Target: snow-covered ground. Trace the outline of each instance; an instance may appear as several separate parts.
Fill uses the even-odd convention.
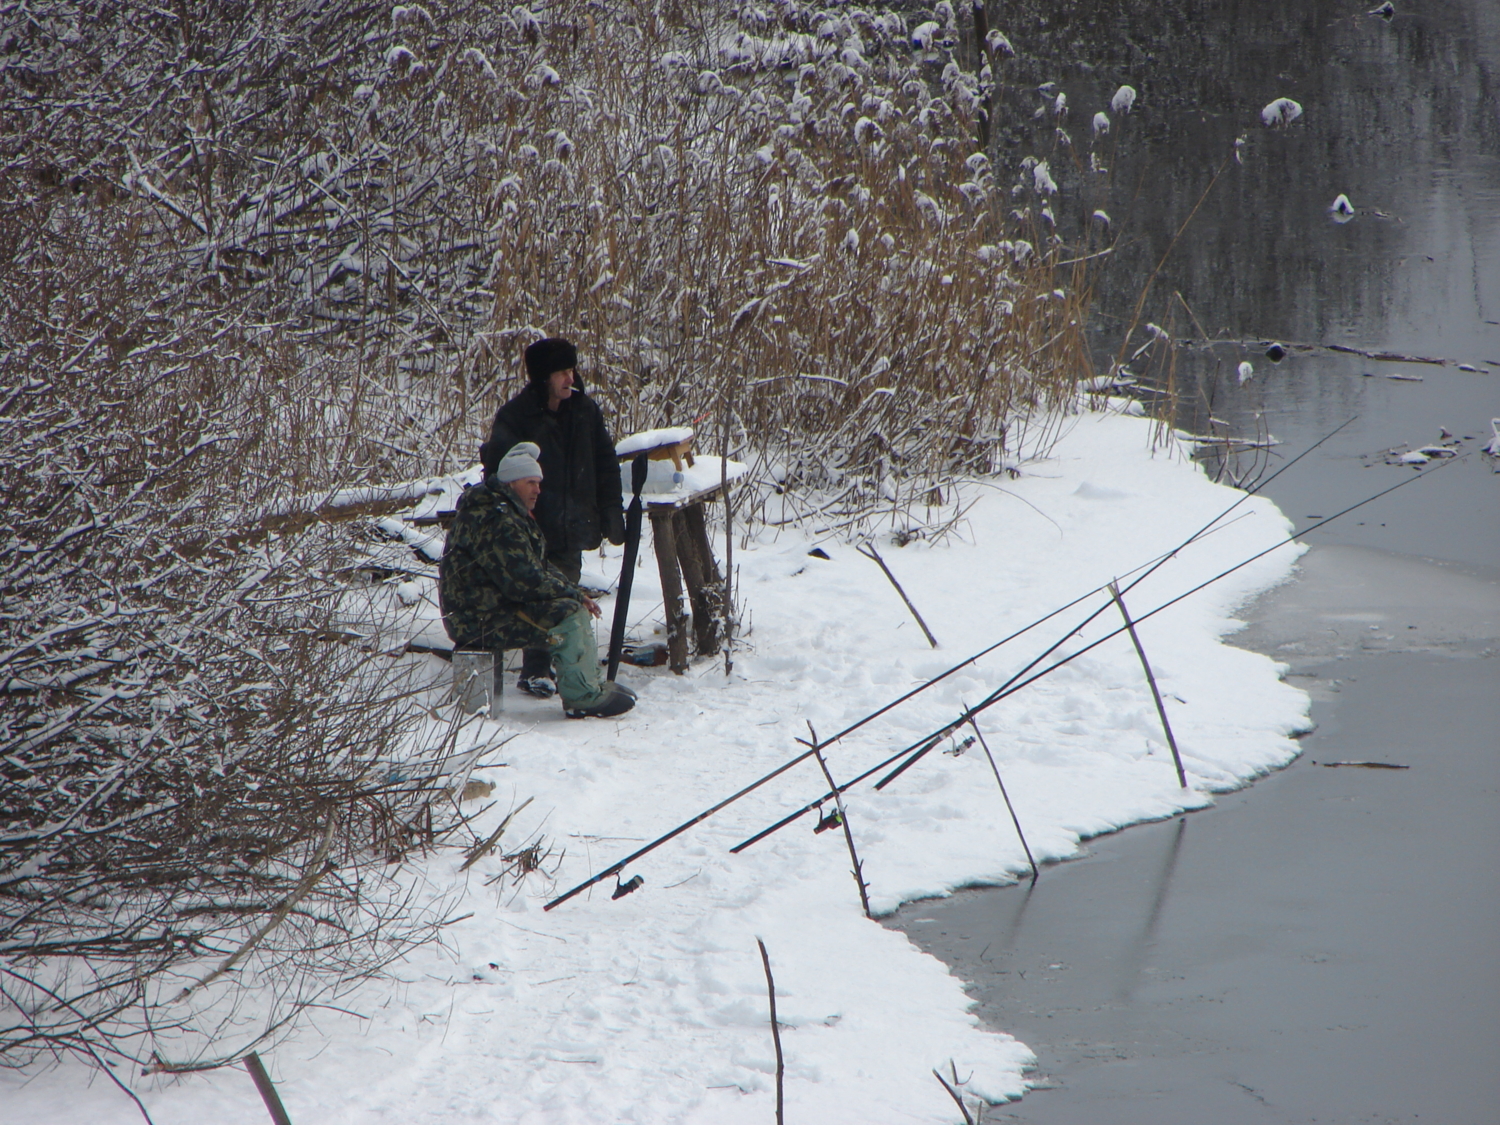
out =
[[[700,661],[681,678],[664,668],[621,672],[641,696],[637,710],[617,721],[564,721],[560,707],[507,692],[499,722],[476,721],[473,737],[504,744],[474,776],[497,786],[473,829],[485,836],[515,804],[534,798],[506,832],[502,851],[542,838],[554,857],[543,872],[489,886],[503,861],[489,856],[460,874],[461,849],[440,850],[411,872],[427,894],[466,918],[445,928],[443,941],[342,1003],[357,1016],[326,1011],[265,1056],[294,1122],[765,1122],[773,1120],[774,1059],[757,937],[764,939],[776,974],[790,1122],[955,1122],[960,1114],[930,1073],[954,1065],[967,1093],[1001,1101],[1024,1092],[1029,1049],[976,1023],[961,983],[899,934],[863,917],[841,832],[815,833],[809,816],[737,856],[729,848],[826,789],[815,761],[803,763],[625,869],[645,885],[613,901],[614,878],[546,913],[543,903],[801,752],[809,722],[825,737],[1046,612],[1167,552],[1236,501],[1178,452],[1151,452],[1150,422],[1095,412],[1076,418],[1049,457],[1023,464],[1021,476],[966,484],[959,533],[938,544],[881,545],[884,556],[942,645],[934,652],[877,566],[836,539],[816,544],[789,530],[735,549],[747,627],[728,678],[721,660]],[[1268,658],[1225,645],[1237,606],[1287,575],[1300,549],[1288,545],[1140,625],[1188,771],[1190,790],[1180,790],[1147,685],[1129,638],[1120,635],[982,714],[980,721],[1038,860],[1068,857],[1087,836],[1200,805],[1293,757],[1308,705]],[[880,794],[863,784],[845,799],[876,911],[968,884],[1014,880],[1027,862],[979,747],[958,756],[933,752]],[[826,751],[829,768],[840,781],[954,719],[1106,601],[1101,595],[984,657]],[[1289,525],[1268,500],[1247,499],[1217,532],[1186,549],[1126,596],[1137,615],[1287,536]],[[36,1123],[140,1121],[137,1109],[108,1081],[71,1064],[31,1078],[0,1074],[0,1119]],[[124,1075],[160,1124],[267,1120],[248,1075],[236,1069],[178,1078]],[[632,618],[659,619],[660,593],[650,553],[643,550]],[[440,701],[447,666],[434,656],[406,656]],[[1119,625],[1113,608],[1064,646],[1068,653]],[[414,579],[404,590],[430,618],[430,590]]]

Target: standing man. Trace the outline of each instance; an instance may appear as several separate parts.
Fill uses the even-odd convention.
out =
[[[532,513],[544,488],[535,444],[518,443],[481,482],[463,492],[448,536],[439,571],[439,597],[444,627],[460,649],[540,648],[556,666],[563,707],[567,717],[612,717],[632,709],[636,696],[627,688],[601,679],[599,656],[589,616],[599,617],[600,609],[589,596],[547,563],[543,538]]]
[[[546,338],[533,343],[524,351],[529,384],[497,412],[489,440],[481,446],[481,460],[487,475],[493,473],[507,453],[521,441],[539,446],[542,483],[534,514],[546,543],[546,560],[575,586],[580,582],[582,551],[598,549],[604,536],[618,546],[625,538],[621,478],[613,444],[598,404],[586,394],[577,374],[577,353],[573,344],[564,338]],[[541,647],[526,648],[518,688],[542,699],[556,692],[549,650]]]

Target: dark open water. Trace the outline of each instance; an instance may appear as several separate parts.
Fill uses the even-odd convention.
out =
[[[1096,353],[1105,371],[1145,280],[1238,136],[1247,137],[1155,282],[1144,315],[1188,346],[1143,355],[1131,370],[1173,390],[1181,428],[1278,438],[1272,466],[1352,416],[1356,422],[1267,490],[1300,526],[1419,471],[1385,463],[1387,450],[1435,442],[1445,426],[1468,456],[1317,535],[1299,580],[1254,606],[1243,642],[1288,662],[1290,678],[1313,693],[1315,730],[1296,764],[1207,812],[1093,841],[1085,859],[1044,870],[1037,887],[970,892],[905,908],[892,922],[970,982],[981,1016],[1038,1051],[1037,1090],[985,1120],[1045,1123],[1500,1122],[1500,476],[1478,450],[1500,410],[1500,0],[1406,0],[1390,22],[1364,14],[1374,2],[1039,3],[1011,0],[996,20],[1019,49],[999,143],[1047,156],[1064,192],[1052,206],[1062,235],[1085,243],[1094,209],[1109,213],[1118,242],[1097,282]],[[1088,172],[1090,119],[1122,82],[1137,87],[1139,101],[1098,148],[1108,174]],[[1068,94],[1071,152],[1031,116],[1048,79]],[[1263,355],[1266,343],[1345,346],[1451,360],[1440,366],[1293,348],[1279,365]],[[1261,127],[1259,108],[1282,95],[1301,102],[1305,116],[1283,132]],[[1395,761],[1411,770],[1330,769],[1314,763],[1349,759]],[[1327,208],[1343,192],[1360,212],[1349,224],[1333,223]],[[1256,374],[1241,386],[1234,372],[1248,360]]]

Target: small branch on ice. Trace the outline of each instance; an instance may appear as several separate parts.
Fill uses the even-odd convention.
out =
[[[1313,763],[1327,768],[1344,767],[1351,767],[1371,769],[1385,769],[1396,770],[1411,769],[1409,765],[1370,761],[1335,761],[1331,762]]]

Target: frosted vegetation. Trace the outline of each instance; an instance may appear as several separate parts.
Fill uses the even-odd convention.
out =
[[[296,516],[355,487],[462,471],[496,402],[516,388],[520,349],[541,332],[573,336],[617,433],[677,423],[755,467],[743,510],[753,521],[764,498],[852,533],[884,520],[923,528],[926,500],[956,475],[994,470],[1046,428],[1082,366],[1082,279],[1046,226],[1056,167],[1032,159],[1012,189],[986,155],[986,110],[1010,43],[945,3],[919,14],[793,4],[314,5],[268,0],[205,7],[45,0],[7,11],[0,43],[3,220],[0,224],[0,482],[7,510],[0,561],[0,1060],[18,1066],[50,1052],[133,1059],[162,1066],[208,1065],[273,1036],[304,1010],[436,934],[439,916],[405,910],[396,864],[455,826],[449,791],[387,765],[412,720],[381,656],[339,641],[329,617],[350,552],[375,529]],[[233,991],[201,1008],[191,986],[219,968],[261,984],[250,1022]]]

